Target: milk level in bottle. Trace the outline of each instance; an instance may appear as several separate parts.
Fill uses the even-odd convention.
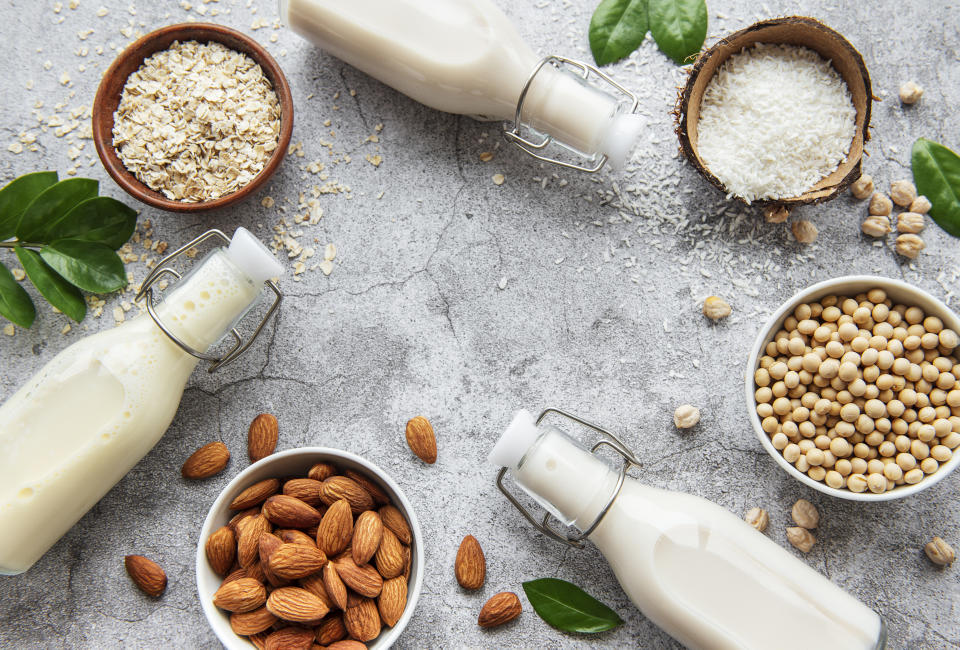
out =
[[[640,132],[640,119],[621,97],[583,81],[590,72],[635,101],[634,97],[599,71],[583,63],[551,57],[547,64],[526,44],[504,14],[488,0],[278,0],[282,22],[329,53],[420,102],[438,110],[490,120],[514,121],[524,87],[521,122],[572,150],[589,157],[606,156],[613,165],[623,164]],[[543,151],[526,145],[524,149],[539,156]]]
[[[529,412],[520,410],[491,453],[491,461],[506,468],[513,480],[557,518],[587,534],[608,560],[625,592],[648,618],[690,649],[871,650],[885,647],[885,629],[879,615],[726,509],[700,497],[649,487],[627,476],[617,494],[620,473],[555,427],[537,424]]]
[[[118,327],[84,338],[58,354],[0,407],[0,573],[15,574],[27,570],[156,444],[175,416],[187,379],[200,359],[184,351],[145,313]],[[172,335],[196,350],[206,351],[244,314],[262,292],[264,280],[280,275],[282,268],[266,248],[245,229],[239,229],[227,249],[217,248],[171,289],[156,307],[156,314]]]

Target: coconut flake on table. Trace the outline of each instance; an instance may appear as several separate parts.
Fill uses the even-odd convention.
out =
[[[848,154],[855,132],[856,111],[847,85],[830,63],[813,50],[797,46],[759,43],[729,58],[717,71],[705,90],[698,121],[698,152],[705,164],[728,190],[728,197],[737,196],[749,202],[760,199],[778,199],[798,196],[835,170]]]

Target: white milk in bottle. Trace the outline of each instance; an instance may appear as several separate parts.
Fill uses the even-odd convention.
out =
[[[692,650],[812,650],[873,650],[885,647],[885,630],[879,615],[726,509],[700,497],[646,486],[628,477],[605,515],[601,512],[614,494],[620,473],[555,427],[536,424],[530,413],[520,410],[491,453],[490,461],[507,468],[514,481],[561,521],[582,531],[601,518],[589,538],[609,561],[626,594],[649,619]]]
[[[145,313],[120,326],[82,339],[57,355],[0,407],[0,573],[15,574],[27,570],[157,443],[176,413],[186,382],[199,359],[178,347]],[[241,227],[234,236],[229,249],[217,248],[175,285],[156,309],[160,320],[178,339],[200,351],[206,351],[245,313],[261,293],[265,279],[281,275],[282,267],[254,236]]]
[[[487,120],[513,120],[523,88],[542,59],[526,44],[504,14],[488,0],[278,0],[282,22],[329,53],[420,102],[441,111],[468,115]],[[585,155],[607,155],[612,165],[622,164],[632,150],[641,128],[639,117],[626,111],[615,96],[585,83],[568,69],[545,64],[534,76],[523,104],[522,122]]]

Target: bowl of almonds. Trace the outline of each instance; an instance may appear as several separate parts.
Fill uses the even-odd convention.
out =
[[[839,498],[863,501],[880,501],[908,497],[944,479],[960,462],[960,318],[942,302],[925,291],[898,280],[874,276],[847,276],[815,284],[784,303],[761,329],[751,352],[745,379],[745,391],[751,422],[762,445],[785,471],[812,488]]]
[[[419,524],[412,507],[396,483],[377,466],[350,452],[315,446],[284,451],[258,461],[236,476],[214,502],[201,530],[196,557],[197,584],[202,608],[219,640],[230,650],[251,648],[310,648],[313,644],[333,648],[387,648],[395,642],[411,617],[423,584],[423,554]]]

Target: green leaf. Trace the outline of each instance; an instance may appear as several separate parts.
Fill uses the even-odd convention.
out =
[[[73,239],[56,240],[40,250],[40,255],[54,270],[75,286],[87,291],[98,293],[108,293],[122,288],[128,283],[122,261],[109,246],[99,243]]]
[[[27,205],[43,191],[57,182],[58,178],[57,172],[36,172],[21,176],[13,180],[0,190],[0,242],[10,238],[14,235],[21,217]]]
[[[53,224],[79,203],[89,198],[97,196],[98,184],[97,180],[82,178],[72,178],[58,182],[51,186],[38,195],[25,209],[16,229],[16,237],[23,242],[45,243],[47,233]]]
[[[0,314],[12,322],[25,328],[29,328],[33,323],[36,315],[35,308],[30,297],[24,288],[17,283],[12,274],[4,265],[0,263]]]
[[[617,61],[629,55],[641,45],[648,30],[647,0],[603,0],[593,13],[589,28],[589,43],[595,62],[601,66]]]
[[[95,197],[84,200],[52,224],[46,234],[48,239],[78,239],[102,243],[115,250],[119,248],[130,238],[136,227],[136,211],[123,203],[110,197]]]
[[[564,631],[586,633],[595,633],[609,630],[623,623],[622,619],[611,609],[591,596],[575,585],[564,580],[553,578],[544,578],[526,582],[522,585],[528,599],[539,616],[550,625]]]
[[[660,50],[680,65],[690,62],[688,59],[699,52],[704,42],[707,32],[708,18],[705,0],[649,0],[649,22],[651,32]]]
[[[919,194],[926,196],[931,202],[930,216],[942,228],[955,237],[960,237],[960,156],[945,146],[924,138],[918,138],[914,144],[912,150],[912,168],[915,184]]]
[[[82,321],[86,313],[86,303],[80,291],[64,279],[45,263],[38,253],[18,246],[14,250],[27,275],[37,289],[48,302],[76,322]]]

